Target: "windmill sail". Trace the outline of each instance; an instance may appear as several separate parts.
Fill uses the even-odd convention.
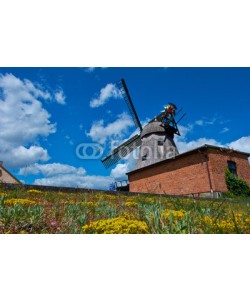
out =
[[[186,113],[185,112],[182,116],[176,123],[177,124],[185,117]]]
[[[108,155],[101,160],[105,167],[108,168],[119,161],[120,160],[124,157],[128,155],[130,153],[135,149],[141,145],[141,142],[140,135],[137,134],[116,148]]]
[[[142,130],[142,126],[139,119],[135,109],[131,98],[127,87],[125,82],[124,79],[121,79],[117,84],[118,87],[126,103],[131,114],[133,119],[136,126],[136,127],[140,129],[140,133]]]

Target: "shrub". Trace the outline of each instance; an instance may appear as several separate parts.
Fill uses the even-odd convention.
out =
[[[225,171],[225,178],[228,190],[235,195],[240,196],[250,196],[250,188],[247,183],[247,182],[242,179],[234,177],[234,176],[227,168]]]

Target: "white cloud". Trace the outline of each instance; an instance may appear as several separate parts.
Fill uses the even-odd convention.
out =
[[[197,120],[195,123],[196,125],[203,126],[204,124],[204,120]]]
[[[39,137],[46,137],[52,133],[56,132],[56,124],[52,124],[50,121],[50,114],[42,106],[41,100],[46,100],[52,98],[49,92],[45,90],[40,86],[34,84],[30,81],[26,79],[22,80],[11,74],[0,74],[0,150],[1,159],[4,160],[5,165],[10,168],[19,167],[39,161],[45,161],[49,159],[49,157],[46,149],[38,146],[30,146],[31,143],[35,143]]]
[[[179,128],[182,135],[181,136],[177,136],[175,139],[176,144],[179,151],[181,153],[188,151],[206,144],[222,147],[226,148],[230,148],[244,152],[250,152],[250,136],[242,137],[239,139],[235,141],[229,143],[223,144],[220,142],[214,139],[209,139],[204,137],[196,140],[187,141],[186,135],[191,131],[193,127],[192,125],[188,125],[187,127],[183,126],[180,125]],[[220,132],[223,133],[228,131],[230,130],[226,127]]]
[[[193,125],[191,124],[186,125],[188,126],[178,125],[179,131],[181,135],[182,136],[177,136],[177,139],[185,139],[188,133],[192,131],[193,129]]]
[[[103,144],[109,139],[113,139],[111,140],[117,139],[121,140],[124,137],[128,130],[128,128],[133,126],[134,124],[132,119],[127,113],[123,113],[117,116],[119,117],[113,122],[105,126],[104,124],[104,120],[100,120],[93,123],[89,132],[85,134],[90,137],[94,142],[98,142],[102,144]]]
[[[46,99],[46,100],[51,98],[51,96],[49,92],[44,90],[44,92],[42,89],[38,84],[36,88],[35,86],[30,80],[26,79],[24,79],[23,82],[26,88],[29,92],[33,93],[34,97],[39,98]],[[11,80],[8,82],[10,83],[9,87],[13,87],[13,81]],[[9,78],[5,75],[6,83],[11,78]],[[15,77],[14,80],[18,79],[18,78],[11,74],[7,74],[10,76]],[[17,85],[18,87],[18,84],[20,88],[20,82],[22,84],[20,81]],[[16,82],[17,84],[17,81]]]
[[[226,145],[230,148],[244,152],[250,153],[250,136],[245,136],[247,137],[242,137],[239,139],[228,144]]]
[[[23,81],[10,74],[4,76],[0,74],[0,88],[2,92],[3,99],[0,99],[0,141],[2,145],[20,145],[34,140],[38,136],[47,136],[51,133],[55,133],[56,129],[55,124],[51,124],[49,119],[51,115],[42,107],[42,103],[37,98],[47,99],[47,93],[34,87],[34,85],[29,81],[25,80]]]
[[[70,145],[74,145],[74,143],[72,139],[71,140],[70,136],[66,135],[65,137],[66,141],[67,139]]]
[[[110,176],[116,180],[122,180],[126,178],[126,174],[129,170],[128,169],[128,164],[126,163],[118,163],[115,167],[115,168],[111,170]]]
[[[224,127],[220,132],[220,133],[224,133],[229,131],[229,128],[228,127]]]
[[[0,145],[0,154],[1,160],[3,160],[5,166],[9,168],[20,168],[27,165],[32,164],[38,161],[46,161],[50,158],[46,149],[43,148],[38,146],[32,146],[28,148],[24,147],[25,146],[20,146],[12,148],[7,148],[2,151]]]
[[[191,124],[186,125],[188,126],[179,125],[179,130],[181,134],[181,136],[175,136],[175,142],[179,153],[182,153],[199,147],[205,144],[216,145],[214,146],[219,146],[223,147],[223,145],[214,139],[209,139],[204,137],[199,139],[195,140],[188,141],[187,137],[188,133],[192,132],[193,128],[193,125]],[[195,125],[197,122],[196,120]]]
[[[106,103],[112,98],[118,99],[123,97],[122,96],[121,93],[120,93],[118,88],[114,84],[110,83],[103,88],[101,90],[98,97],[97,98],[93,98],[90,102],[90,107],[94,108],[102,106]]]
[[[215,118],[211,119],[213,120],[207,121],[204,123],[207,125],[212,125],[218,120]]]
[[[87,176],[76,174],[61,174],[63,175],[59,175],[46,178],[36,179],[34,183],[34,184],[41,185],[55,186],[76,187],[82,188],[97,189],[101,189],[105,190],[109,189],[109,185],[112,183],[112,179],[110,177],[106,176],[102,176],[86,175]]]
[[[60,105],[64,105],[66,104],[65,100],[66,98],[64,94],[63,90],[60,90],[56,92],[54,96],[57,103],[62,104]]]
[[[206,118],[195,121],[195,125],[202,126],[213,125],[217,120],[218,119],[214,117],[213,119],[209,120],[206,119]]]
[[[41,185],[55,186],[76,187],[95,189],[109,189],[109,185],[114,180],[108,176],[102,176],[88,175],[85,169],[81,167],[78,168],[67,164],[55,163],[45,164],[41,164],[35,163],[32,165],[24,167],[19,170],[19,175],[27,176],[30,175],[43,175],[43,178],[39,178],[34,181],[34,184]]]
[[[77,168],[66,164],[57,163],[45,164],[40,164],[36,163],[34,164],[20,169],[19,172],[20,175],[24,175],[26,176],[31,174],[35,175],[36,174],[41,174],[45,176],[45,177],[49,177],[57,175],[70,174],[79,175],[81,176],[86,174],[86,170],[85,169],[81,167]]]
[[[188,141],[187,136],[193,129],[193,125],[191,124],[189,124],[186,126],[179,125],[179,130],[181,134],[181,136],[175,136],[175,142],[179,153],[182,153],[199,147],[205,144],[209,144],[218,146],[222,146],[221,144],[214,139],[200,138],[196,140],[194,140]],[[197,120],[195,123],[196,124]]]
[[[127,178],[126,172],[127,173],[131,171],[135,168],[136,163],[139,156],[139,149],[141,148],[138,148],[132,152],[126,157],[123,159],[124,161],[123,163],[119,163],[111,170],[110,175],[110,176],[116,180],[126,180]]]
[[[180,153],[182,153],[199,147],[205,144],[206,144],[223,147],[224,146],[215,140],[216,139],[199,138],[199,139],[187,142],[188,141],[184,141],[176,139],[176,145],[179,152]]]

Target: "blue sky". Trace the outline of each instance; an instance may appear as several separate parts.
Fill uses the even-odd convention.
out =
[[[34,68],[0,68],[0,159],[15,176],[26,183],[108,189],[110,182],[127,178],[124,174],[133,168],[136,159],[130,156],[107,170],[103,166],[99,159],[93,160],[80,159],[75,150],[80,143],[100,143],[107,155],[110,149],[111,142],[115,140],[118,144],[130,137],[136,131],[128,110],[115,85],[121,78],[125,79],[139,117],[143,124],[157,115],[168,102],[173,102],[187,114],[180,124],[181,137],[176,138],[178,150],[183,152],[207,143],[250,152],[249,114],[250,104],[250,68],[124,68]]]

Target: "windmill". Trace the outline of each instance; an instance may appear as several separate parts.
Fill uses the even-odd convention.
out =
[[[135,135],[125,142],[116,148],[112,150],[110,154],[103,158],[101,160],[105,167],[109,168],[137,148],[140,147],[139,157],[135,168],[138,169],[166,159],[172,158],[179,154],[174,141],[174,135],[180,135],[180,133],[177,125],[185,115],[184,113],[176,123],[175,118],[181,110],[176,112],[177,108],[175,104],[169,103],[160,114],[147,123],[143,129],[137,114],[124,79],[121,79],[117,84],[121,94],[127,105],[136,127],[139,129],[140,134]]]

